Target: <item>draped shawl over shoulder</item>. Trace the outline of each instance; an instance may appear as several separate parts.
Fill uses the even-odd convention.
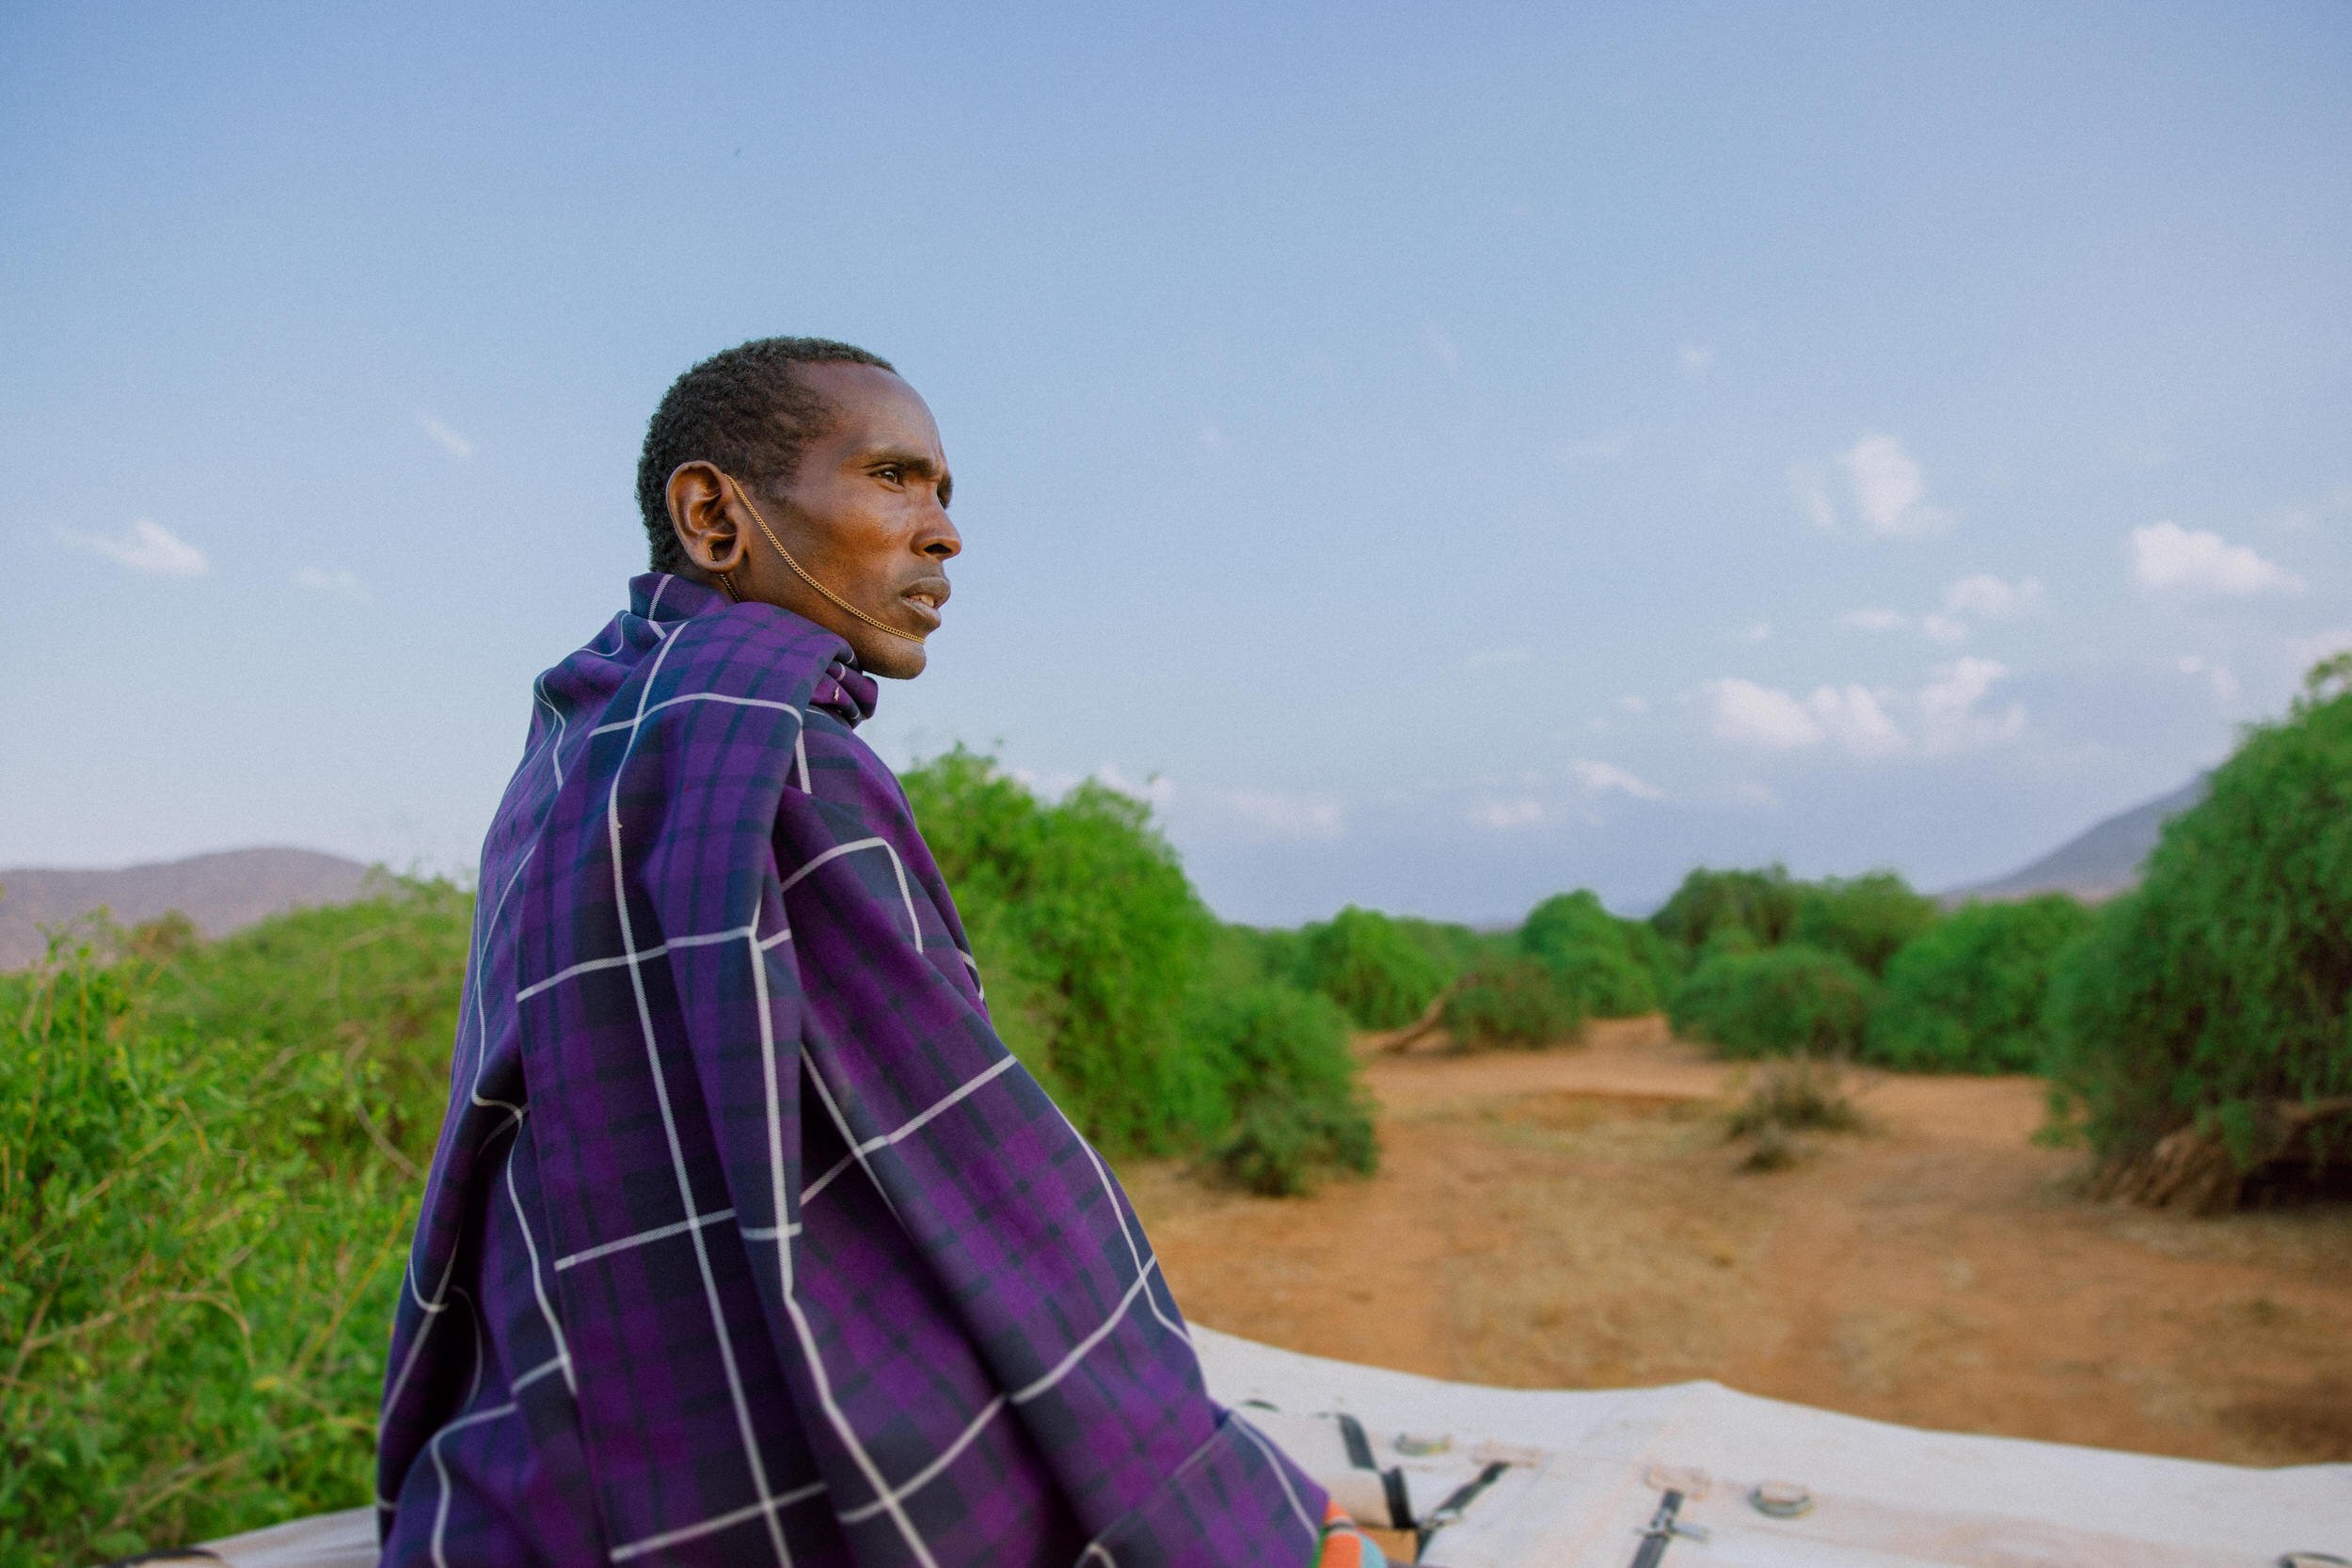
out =
[[[853,732],[875,690],[839,638],[773,606],[734,605],[681,578],[649,575],[597,640],[540,678],[529,744],[486,842],[449,1116],[432,1169],[392,1339],[378,1468],[388,1562],[902,1564],[1305,1564],[1326,1499],[1282,1455],[1207,1395],[1182,1320],[1134,1214],[1103,1162],[994,1035],[955,910],[895,779]]]

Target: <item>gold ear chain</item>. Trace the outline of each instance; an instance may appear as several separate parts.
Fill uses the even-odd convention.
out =
[[[784,562],[803,581],[834,606],[860,622],[895,638],[920,644],[928,634],[914,634],[890,626],[856,608],[833,592],[803,567],[783,545],[745,489],[729,475],[728,482],[754,517],[761,532]],[[722,580],[731,597],[736,597],[732,583],[722,573]]]

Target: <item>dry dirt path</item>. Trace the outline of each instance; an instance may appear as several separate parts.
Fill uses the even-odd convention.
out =
[[[1858,1085],[1872,1134],[1818,1139],[1793,1170],[1743,1174],[1720,1121],[1739,1074],[1670,1039],[1656,1019],[1597,1025],[1586,1049],[1531,1054],[1374,1056],[1366,1077],[1379,1102],[1384,1167],[1375,1179],[1330,1183],[1310,1199],[1261,1199],[1217,1190],[1168,1164],[1124,1172],[1185,1310],[1208,1324],[1301,1351],[1463,1380],[1518,1386],[1609,1386],[1712,1378],[1742,1390],[1895,1421],[2248,1463],[2352,1460],[2352,1211],[2335,1207],[2200,1220],[2091,1205],[2073,1194],[2079,1156],[2030,1143],[2042,1116],[2034,1080],[1870,1076]]]

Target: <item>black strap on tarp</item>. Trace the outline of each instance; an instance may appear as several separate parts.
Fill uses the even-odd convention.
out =
[[[1458,1519],[1470,1503],[1509,1470],[1510,1465],[1501,1461],[1487,1464],[1479,1475],[1451,1494],[1421,1523],[1417,1532],[1417,1557],[1423,1553],[1437,1531]]]

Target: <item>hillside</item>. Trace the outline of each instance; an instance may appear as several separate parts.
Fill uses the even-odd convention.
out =
[[[151,919],[174,909],[185,914],[206,937],[217,937],[290,908],[346,902],[359,895],[371,868],[340,856],[295,848],[265,847],[203,854],[177,861],[103,870],[28,867],[0,869],[0,970],[21,968],[37,960],[46,949],[40,928],[103,907],[126,925]]]
[[[1950,890],[1940,896],[1946,902],[2010,900],[2051,892],[2065,893],[2092,903],[2111,897],[2137,885],[2144,860],[2155,847],[2163,823],[2196,803],[2206,793],[2206,779],[2201,775],[2177,790],[2104,819],[2041,858],[2004,877]]]

